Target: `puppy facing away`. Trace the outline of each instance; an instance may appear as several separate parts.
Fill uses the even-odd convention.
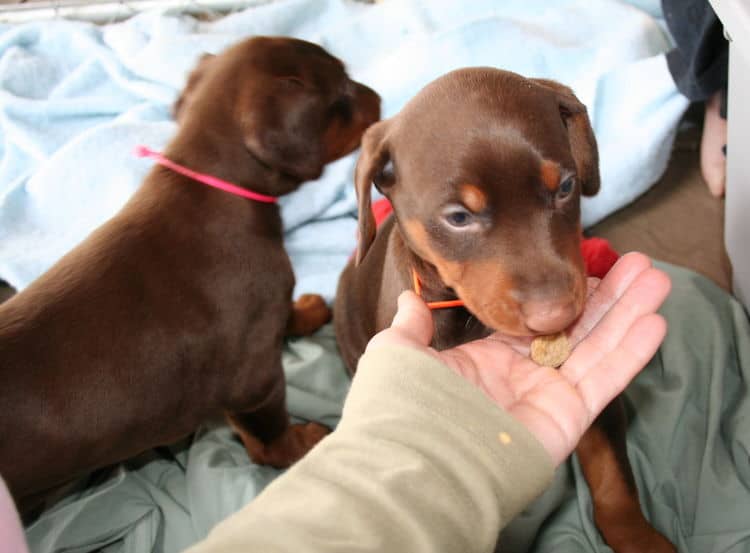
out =
[[[565,330],[582,312],[588,287],[581,251],[580,197],[595,194],[600,187],[597,146],[584,106],[568,87],[549,80],[528,78],[494,68],[468,68],[449,73],[426,86],[400,113],[371,127],[365,134],[355,180],[359,206],[359,241],[357,253],[342,273],[334,307],[334,323],[343,359],[352,373],[371,336],[389,325],[395,313],[398,294],[419,284],[425,301],[462,300],[463,306],[433,311],[435,327],[433,346],[441,350],[489,335],[493,330],[516,336],[548,335]],[[577,451],[593,496],[595,520],[606,542],[617,552],[675,552],[673,546],[644,519],[625,448],[624,421],[619,401],[612,404],[586,435]],[[393,204],[393,213],[376,232],[370,197],[373,183]]]
[[[281,362],[282,341],[286,334],[311,332],[330,316],[324,303],[316,295],[292,304],[294,276],[284,247],[279,207],[270,199],[259,201],[218,190],[163,165],[156,165],[124,208],[23,291],[0,306],[0,469],[17,501],[80,475],[190,434],[207,417],[227,412],[255,462],[281,467],[294,463],[328,431],[318,424],[290,425],[285,403],[285,385]],[[370,88],[349,79],[341,62],[314,44],[289,38],[255,37],[200,61],[176,107],[178,130],[163,154],[171,162],[262,196],[276,197],[293,191],[304,181],[319,177],[325,165],[357,148],[364,130],[379,119],[380,99]]]

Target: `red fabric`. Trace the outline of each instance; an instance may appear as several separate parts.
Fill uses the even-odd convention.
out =
[[[612,248],[607,240],[595,236],[590,238],[584,238],[581,243],[581,248],[588,275],[600,278],[604,277],[619,258],[619,254]]]
[[[392,211],[392,206],[387,198],[382,199],[378,200],[372,204],[372,210],[374,214],[375,218],[376,226],[379,227],[382,223]]]
[[[584,238],[581,243],[581,248],[586,268],[587,274],[594,277],[603,278],[619,258],[619,254],[611,247],[607,240],[596,237]],[[375,216],[376,224],[379,226],[392,211],[392,207],[389,201],[384,198],[375,202],[372,207]]]

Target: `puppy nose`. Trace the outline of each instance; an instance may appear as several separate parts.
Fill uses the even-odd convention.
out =
[[[530,300],[522,304],[522,312],[526,326],[533,331],[545,334],[550,334],[562,331],[566,328],[574,321],[578,314],[573,301]]]

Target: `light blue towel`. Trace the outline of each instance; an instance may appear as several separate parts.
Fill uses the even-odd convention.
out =
[[[400,0],[368,5],[347,0],[286,0],[251,8],[206,24],[187,16],[148,12],[121,23],[98,27],[87,23],[59,21],[0,27],[0,122],[3,140],[0,146],[0,277],[21,290],[90,232],[115,213],[137,187],[151,163],[131,155],[136,143],[161,149],[176,129],[169,115],[170,106],[199,54],[219,51],[231,43],[253,34],[286,34],[317,42],[345,61],[352,75],[382,93],[385,117],[392,115],[427,82],[456,67],[490,64],[529,76],[554,78],[570,85],[589,108],[600,144],[603,185],[600,195],[584,202],[584,223],[587,227],[640,195],[662,174],[667,162],[676,125],[687,104],[672,82],[662,55],[670,41],[654,13],[658,2],[641,0],[632,4],[613,0],[477,0],[471,1]],[[331,300],[339,273],[355,245],[355,202],[352,180],[355,154],[329,166],[323,177],[282,200],[289,249],[298,278],[297,292],[320,292]]]

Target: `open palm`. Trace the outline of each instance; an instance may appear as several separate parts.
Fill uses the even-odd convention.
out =
[[[585,431],[602,410],[650,360],[666,335],[666,322],[656,311],[669,293],[670,281],[666,274],[652,267],[649,257],[632,252],[622,257],[603,280],[590,279],[588,298],[582,315],[567,332],[574,349],[568,360],[558,369],[538,365],[528,357],[528,342],[497,334],[447,350],[438,352],[428,346],[432,338],[433,328],[431,313],[421,299],[411,292],[404,292],[399,299],[399,308],[391,327],[373,338],[367,348],[388,344],[400,344],[428,351],[485,392],[492,400],[519,420],[545,447],[555,463],[559,463],[571,453]]]

